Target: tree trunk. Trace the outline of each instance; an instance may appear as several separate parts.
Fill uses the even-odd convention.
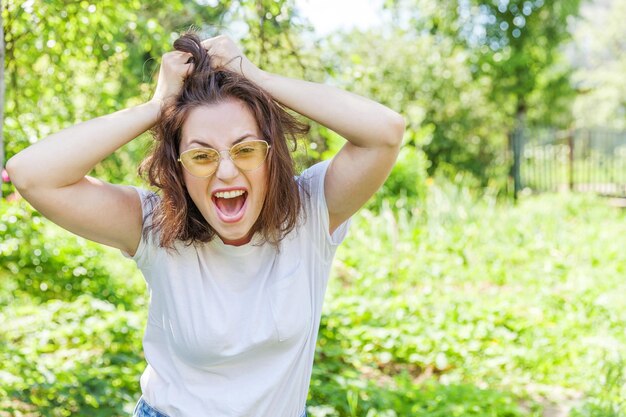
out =
[[[5,86],[4,77],[5,49],[4,38],[4,29],[2,15],[2,6],[0,9],[0,126],[4,126],[4,84]],[[0,128],[0,175],[4,169],[4,162],[5,156],[4,149],[3,128]],[[0,179],[0,199],[3,199],[2,182],[3,180]]]
[[[526,107],[524,99],[518,99],[518,104],[517,104],[515,125],[512,132],[510,134],[510,145],[512,149],[513,155],[512,175],[514,183],[514,199],[517,200],[518,195],[522,188],[521,165],[523,151],[524,131],[526,115]]]

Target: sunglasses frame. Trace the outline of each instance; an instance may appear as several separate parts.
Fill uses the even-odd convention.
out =
[[[208,178],[215,174],[219,168],[219,166],[222,160],[222,152],[228,152],[228,157],[235,166],[241,171],[247,172],[252,171],[258,168],[266,161],[270,151],[272,145],[265,140],[260,139],[256,139],[238,143],[232,146],[228,149],[222,150],[219,151],[213,148],[208,148],[206,147],[189,149],[179,155],[176,162],[180,162],[184,169],[192,176],[198,178]],[[243,144],[250,143],[253,142],[264,142],[267,146],[267,151],[263,160],[260,165],[252,169],[248,170],[243,169],[239,167],[233,158],[231,153],[232,149]],[[216,167],[214,171],[210,174],[206,176],[199,176],[195,175],[186,167],[181,158],[186,154],[186,153],[200,150],[205,150],[214,151],[219,154],[219,159]]]

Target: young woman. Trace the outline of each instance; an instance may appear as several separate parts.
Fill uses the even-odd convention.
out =
[[[335,88],[267,73],[252,64],[229,37],[221,36],[202,41],[188,33],[174,43],[175,50],[163,55],[155,96],[150,102],[70,127],[27,148],[8,161],[7,170],[23,197],[51,221],[80,236],[120,249],[125,256],[134,260],[144,275],[151,294],[148,322],[143,342],[147,366],[141,378],[142,395],[135,409],[134,416],[208,417],[245,416],[299,417],[304,415],[325,289],[335,251],[346,235],[350,218],[386,180],[399,152],[404,129],[403,117],[382,105]],[[138,170],[159,193],[131,186],[110,184],[85,175],[101,160],[151,127],[155,137],[155,146]],[[297,177],[286,141],[307,130],[281,106],[289,108],[337,132],[349,141],[332,159],[316,164]]]

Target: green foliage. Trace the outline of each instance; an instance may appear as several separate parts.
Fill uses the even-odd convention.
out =
[[[397,207],[393,202],[382,203],[378,214],[364,209],[355,217],[348,238],[338,251],[323,313],[308,404],[312,417],[331,416],[541,416],[543,403],[563,404],[583,395],[584,403],[575,409],[578,417],[616,416],[607,410],[620,410],[623,393],[623,363],[614,358],[626,357],[625,309],[620,299],[625,289],[626,259],[623,228],[626,213],[606,207],[602,200],[574,195],[546,196],[524,199],[516,206],[440,181],[429,185],[421,205]],[[38,288],[21,287],[32,266],[14,273],[0,272],[0,320],[5,324],[0,331],[1,409],[53,416],[130,414],[139,394],[138,379],[143,368],[140,340],[146,315],[146,289],[132,261],[124,261],[118,251],[103,247],[90,268],[102,272],[116,265],[107,282],[113,294],[128,293],[129,304],[117,300],[117,306],[75,287],[61,294],[66,300],[43,300]],[[3,224],[15,234],[21,230],[20,248],[26,259],[40,245],[33,235],[48,235],[49,223],[18,212],[23,209],[16,205],[3,210]],[[79,254],[61,245],[80,246],[80,239],[68,240],[60,231],[51,238],[61,253]],[[9,216],[19,217],[37,233],[16,226]],[[2,238],[3,244],[16,238]]]
[[[405,146],[401,150],[396,163],[384,185],[378,191],[370,201],[367,207],[377,212],[383,207],[385,203],[395,201],[395,208],[415,207],[422,204],[425,200],[426,196],[427,170],[429,163],[424,153],[420,150],[409,146]]]
[[[558,65],[562,55],[561,44],[569,39],[568,20],[578,14],[580,0],[560,0],[551,1],[537,0],[504,0],[500,1],[478,0],[459,2],[446,0],[436,3],[429,0],[393,0],[388,2],[390,8],[417,33],[427,33],[441,41],[450,41],[468,53],[468,62],[475,82],[488,83],[490,90],[490,100],[498,106],[499,111],[509,118],[509,124],[521,112],[531,111],[538,120],[557,119],[570,111],[563,102],[566,97],[571,97],[573,90],[567,81],[571,68],[567,65]],[[543,104],[542,111],[533,108],[537,104]]]
[[[192,27],[198,28],[204,36],[213,36],[226,30],[229,23],[236,19],[245,20],[248,35],[260,33],[262,37],[248,36],[243,40],[245,51],[256,62],[287,75],[302,76],[302,72],[280,71],[278,67],[306,68],[311,60],[302,58],[293,51],[299,46],[291,34],[292,2],[269,0],[232,2],[223,0],[212,8],[195,1],[169,0],[146,2],[137,1],[117,2],[112,0],[96,2],[25,2],[9,0],[2,10],[6,42],[6,84],[4,133],[7,160],[22,149],[48,135],[78,122],[113,112],[149,99],[152,95],[157,67],[162,54],[172,49],[172,43],[182,32]],[[113,183],[136,183],[136,168],[148,149],[151,139],[147,134],[125,146],[125,153],[116,152],[96,166],[92,175]]]
[[[386,2],[394,17],[384,29],[315,39],[291,0],[220,1],[213,7],[179,1],[110,3],[8,2],[3,14],[7,45],[7,84],[5,133],[7,158],[42,137],[74,123],[133,105],[150,97],[158,61],[180,32],[193,25],[206,36],[227,32],[239,40],[250,59],[268,71],[338,85],[385,103],[405,116],[407,123],[406,144],[426,153],[429,176],[438,171],[453,179],[458,172],[474,175],[482,186],[495,182],[502,188],[509,170],[505,154],[507,135],[521,111],[528,113],[528,122],[568,124],[572,90],[569,85],[569,66],[562,61],[558,46],[568,37],[566,19],[577,12],[578,0],[493,2],[474,0],[467,2],[420,0],[399,0]],[[136,183],[136,169],[152,140],[146,135],[97,164],[92,175],[111,182]],[[309,140],[317,145],[309,154],[296,156],[303,165],[332,148],[333,133],[314,125]]]
[[[319,394],[309,403],[314,404],[307,407],[308,414],[314,417],[356,416],[377,417],[417,416],[417,417],[480,416],[489,415],[493,416],[516,417],[524,415],[512,395],[488,389],[481,389],[471,385],[463,384],[444,385],[431,381],[421,384],[416,384],[405,374],[400,374],[395,377],[392,386],[384,386],[372,381],[362,381],[356,382],[349,380],[357,373],[344,371],[339,376],[326,373],[317,366],[314,375],[315,391]],[[333,405],[315,405],[319,403]]]
[[[410,0],[386,1],[395,18],[386,30],[333,36],[314,42],[290,0],[223,1],[213,8],[186,1],[126,2],[22,2],[9,0],[2,11],[7,44],[6,119],[3,126],[8,158],[34,141],[71,124],[138,103],[151,96],[156,63],[180,32],[193,24],[209,35],[233,29],[232,22],[244,22],[241,42],[250,59],[271,72],[333,84],[380,101],[403,114],[408,126],[403,149],[387,183],[355,218],[348,240],[339,249],[322,321],[309,400],[311,416],[540,416],[543,402],[560,403],[582,395],[585,402],[574,410],[574,417],[623,417],[624,362],[605,357],[608,348],[615,357],[626,357],[625,310],[621,298],[626,273],[624,213],[608,209],[597,199],[566,195],[523,199],[517,207],[499,203],[490,193],[479,194],[458,184],[477,186],[500,184],[508,169],[503,150],[515,116],[526,112],[530,122],[569,124],[569,68],[561,59],[559,47],[566,38],[567,17],[576,13],[578,1],[454,1]],[[71,235],[51,223],[22,202],[7,204],[0,205],[0,322],[0,409],[9,413],[53,416],[130,414],[139,394],[138,378],[144,367],[140,339],[146,315],[145,285],[129,260],[123,263],[119,252]],[[95,167],[94,176],[116,183],[134,183],[136,168],[151,140],[146,134]],[[295,156],[301,167],[335,154],[346,141],[330,130],[313,123],[307,147]]]
[[[141,332],[145,326],[145,313],[128,311],[87,295],[80,295],[71,302],[55,300],[40,304],[5,306],[0,313],[2,347],[0,351],[0,377],[4,383],[0,386],[0,409],[15,415],[29,411],[39,415],[55,417],[82,415],[102,417],[114,415],[130,414],[129,404],[140,396],[138,378],[145,365],[141,352]]]
[[[623,23],[626,19],[626,3],[622,1],[613,1],[609,2],[589,2],[583,5],[581,16],[575,23],[572,29],[574,40],[570,46],[575,56],[576,71],[573,75],[572,80],[579,93],[575,99],[573,110],[576,127],[608,127],[622,130],[626,129],[626,66],[626,46],[622,40],[626,37],[626,27]]]
[[[9,0],[2,10],[6,44],[6,70],[5,120],[3,126],[7,159],[39,139],[78,122],[113,112],[151,97],[153,85],[152,75],[162,54],[171,49],[172,40],[194,23],[198,26],[217,23],[228,9],[228,3],[215,7],[205,7],[194,2],[166,1],[141,2],[137,0],[121,2],[111,0],[95,2],[26,2]],[[146,145],[143,141],[132,141],[124,155],[113,154],[95,168],[95,175],[101,179],[116,182],[133,182],[135,171]]]
[[[276,72],[286,76],[300,78],[310,78],[319,68],[318,58],[305,51],[304,40],[298,35],[306,29],[297,17],[297,11],[292,0],[266,0],[262,1],[241,1],[239,7],[235,7],[232,22],[245,22],[247,32],[240,39],[245,55],[265,71]]]
[[[616,358],[610,358],[608,354],[604,359],[601,368],[601,378],[600,383],[593,391],[594,396],[585,403],[584,406],[574,410],[571,417],[622,417],[626,416],[626,361],[620,357]]]
[[[398,29],[385,31],[390,40],[383,49],[391,59],[382,58],[376,47],[382,37],[370,32],[366,40],[358,38],[359,56],[364,56],[366,72],[377,72],[376,82],[395,91],[382,95],[388,97],[406,96],[406,100],[392,100],[391,104],[410,119],[409,134],[418,130],[416,126],[430,128],[425,141],[416,143],[422,146],[432,164],[428,173],[440,172],[452,180],[458,174],[470,173],[486,186],[490,181],[502,190],[505,186],[510,162],[506,158],[507,136],[517,124],[569,126],[572,122],[571,107],[575,92],[570,81],[572,67],[563,57],[562,44],[570,38],[567,21],[578,13],[579,1],[508,0],[504,1],[478,0],[465,1],[389,0],[386,4],[393,17],[387,24]]]
[[[365,379],[385,382],[406,371],[416,381],[433,376],[448,384],[470,383],[480,387],[498,388],[522,397],[545,398],[560,404],[584,391],[593,399],[607,343],[624,355],[626,343],[621,327],[626,315],[618,299],[624,288],[625,259],[623,229],[624,214],[602,206],[600,201],[582,197],[545,197],[527,200],[517,207],[498,207],[492,197],[479,200],[470,192],[454,187],[432,186],[424,210],[415,207],[412,212],[383,210],[377,217],[364,210],[352,227],[350,237],[338,252],[339,264],[329,290],[328,312],[320,334],[321,349],[317,363],[335,363],[333,356],[341,357],[340,367],[326,369],[321,373],[342,375],[357,386]],[[318,388],[338,402],[339,396],[326,380]]]
[[[429,176],[446,164],[453,166],[455,170],[472,174],[486,184],[490,176],[504,176],[500,157],[506,145],[507,124],[496,104],[489,100],[490,84],[473,81],[468,52],[450,40],[425,33],[399,29],[380,35],[373,31],[361,33],[356,31],[332,38],[321,46],[335,52],[329,58],[334,66],[335,77],[340,87],[377,99],[401,113],[405,118],[407,129],[405,143],[425,153],[429,163],[427,167]],[[419,57],[420,65],[415,65],[415,58]]]
[[[69,233],[44,218],[23,200],[13,203],[4,203],[0,207],[0,253],[2,260],[0,267],[0,276],[20,276],[19,280],[14,280],[13,297],[18,298],[27,295],[40,302],[52,299],[72,300],[84,293],[115,304],[122,304],[128,307],[134,306],[138,286],[121,285],[127,280],[127,271],[119,270],[111,254],[104,251],[102,246]]]
[[[580,1],[576,0],[531,1],[523,0],[492,1],[480,0],[470,1],[469,16],[460,23],[462,37],[470,48],[475,51],[475,71],[478,77],[487,76],[494,86],[493,99],[502,105],[511,102],[509,117],[518,117],[534,107],[530,99],[534,93],[544,93],[535,98],[537,103],[542,103],[546,108],[544,113],[534,112],[534,116],[539,119],[555,119],[549,117],[551,113],[557,114],[557,107],[567,105],[562,100],[573,97],[573,90],[567,80],[571,70],[569,66],[554,66],[560,55],[560,45],[570,37],[567,25],[568,18],[577,15]]]

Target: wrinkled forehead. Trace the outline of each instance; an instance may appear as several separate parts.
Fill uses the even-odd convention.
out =
[[[246,140],[261,139],[258,124],[253,114],[245,104],[238,100],[230,100],[212,105],[205,105],[197,107],[191,110],[182,126],[181,133],[181,149],[184,150],[193,147],[208,147],[216,149],[228,149],[234,144]]]

